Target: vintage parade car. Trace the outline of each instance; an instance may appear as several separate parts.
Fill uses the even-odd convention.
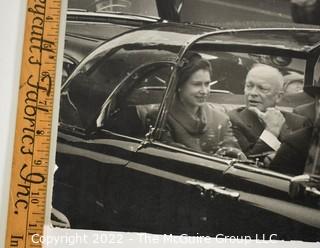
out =
[[[293,240],[320,241],[320,167],[319,124],[313,122],[314,130],[308,160],[302,165],[302,173],[281,172],[266,168],[253,158],[239,158],[223,153],[212,154],[196,151],[186,147],[162,142],[168,114],[176,94],[178,69],[183,65],[186,53],[197,53],[210,62],[213,72],[208,101],[213,107],[225,112],[244,105],[244,85],[247,72],[256,63],[268,64],[278,69],[284,76],[295,73],[303,76],[304,92],[288,93],[279,104],[279,108],[291,112],[299,105],[315,102],[317,113],[320,90],[319,78],[320,64],[320,30],[301,28],[266,28],[221,30],[207,26],[172,23],[157,23],[130,31],[106,42],[97,48],[81,62],[62,86],[56,154],[57,169],[55,173],[52,206],[67,218],[72,228],[119,231],[145,232],[160,234],[215,235],[220,234],[249,236],[253,238],[272,237],[276,239]]]

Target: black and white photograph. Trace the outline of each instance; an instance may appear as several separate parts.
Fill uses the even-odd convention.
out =
[[[57,135],[54,146],[55,168],[53,177],[51,225],[56,228],[197,237],[249,239],[255,240],[320,242],[320,32],[320,0],[69,0],[64,38],[63,60],[61,64],[60,97]]]

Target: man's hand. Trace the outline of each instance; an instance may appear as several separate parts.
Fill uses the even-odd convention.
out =
[[[265,157],[263,161],[263,166],[261,167],[266,168],[270,168],[270,165],[276,154],[276,152],[272,152],[267,155]]]
[[[282,113],[278,109],[274,108],[267,108],[267,111],[265,112],[261,112],[258,108],[254,107],[250,107],[249,109],[257,114],[260,119],[265,123],[266,127],[265,129],[267,130],[277,137],[279,136],[280,132],[282,127],[285,122],[285,119]]]

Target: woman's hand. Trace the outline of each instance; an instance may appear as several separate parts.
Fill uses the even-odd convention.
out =
[[[246,156],[240,149],[232,147],[222,147],[216,151],[215,155],[227,157],[234,158],[241,160],[247,160],[247,158]]]

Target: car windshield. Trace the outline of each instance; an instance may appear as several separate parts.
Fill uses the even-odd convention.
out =
[[[102,12],[109,12],[129,14],[137,15],[152,16],[158,16],[158,14],[155,0],[134,0],[136,1],[128,0],[69,0],[68,5],[68,9],[77,9],[89,11]]]

